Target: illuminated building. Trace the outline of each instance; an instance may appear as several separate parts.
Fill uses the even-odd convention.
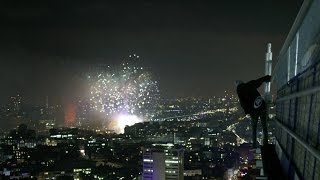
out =
[[[184,176],[190,177],[195,176],[201,176],[202,174],[202,173],[201,169],[197,169],[193,170],[185,170],[184,172]]]
[[[90,103],[88,101],[84,100],[79,100],[76,105],[76,123],[78,126],[83,127],[89,126],[90,122],[89,119],[90,119],[89,115],[90,109]]]
[[[172,148],[173,144],[171,144],[162,145],[162,147],[159,147],[145,148],[143,152],[143,180],[182,180],[184,177],[183,172],[184,174],[184,162],[183,164],[184,156],[184,151],[181,149],[176,149]]]
[[[50,129],[49,131],[51,140],[52,139],[57,140],[64,141],[68,142],[68,141],[76,139],[78,137],[78,133],[79,133],[77,128],[74,128],[70,129],[67,128],[63,129]]]
[[[41,130],[45,130],[47,131],[54,128],[55,126],[55,120],[53,119],[43,119],[39,120],[40,131]]]
[[[18,113],[21,109],[21,97],[18,93],[18,95],[11,97],[11,101],[10,104],[11,102],[11,107],[13,111],[14,112]]]
[[[320,1],[312,0],[305,0],[280,52],[278,62],[275,68],[274,81],[277,88],[276,113],[276,120],[277,124],[276,131],[276,149],[277,153],[288,179],[320,179],[320,120],[319,116],[320,112],[320,85],[320,80],[319,76],[320,68],[320,18],[319,13],[320,5]]]

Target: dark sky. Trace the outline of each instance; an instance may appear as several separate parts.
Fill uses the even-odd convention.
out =
[[[31,101],[38,101],[48,95],[55,101],[71,98],[84,93],[80,72],[85,72],[88,65],[98,63],[115,64],[131,53],[135,53],[141,56],[142,62],[152,69],[160,81],[160,88],[162,96],[201,96],[210,97],[223,94],[224,90],[233,91],[233,81],[238,78],[245,81],[264,75],[264,60],[267,42],[273,42],[273,51],[275,59],[288,33],[302,3],[302,0],[260,0],[248,1],[244,0],[214,1],[164,1],[139,0],[133,1],[85,1],[57,0],[47,1],[43,0],[23,1],[1,0],[0,5],[0,72],[1,88],[0,101],[5,102],[8,96],[20,93]]]

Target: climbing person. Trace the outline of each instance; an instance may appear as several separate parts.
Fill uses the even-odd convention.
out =
[[[253,148],[257,148],[257,136],[256,138],[257,124],[259,117],[260,119],[262,124],[263,132],[263,144],[266,145],[268,144],[267,117],[268,118],[267,112],[266,109],[266,104],[264,100],[261,96],[257,89],[265,82],[270,82],[271,78],[272,77],[268,75],[258,79],[249,81],[249,82],[244,83],[243,81],[239,80],[235,81],[236,89],[239,98],[240,104],[243,109],[245,113],[250,115],[252,120],[251,122],[252,128],[252,142],[253,142],[252,146]]]

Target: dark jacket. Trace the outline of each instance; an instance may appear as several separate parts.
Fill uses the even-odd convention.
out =
[[[239,99],[240,103],[246,114],[250,114],[254,113],[259,110],[260,110],[260,108],[256,109],[254,106],[254,104],[257,98],[261,96],[257,89],[261,86],[263,82],[269,82],[271,78],[272,77],[268,75],[266,76],[265,76],[256,80],[253,80],[246,83],[243,83],[237,86],[237,92]],[[262,106],[264,106],[264,102],[262,99]]]

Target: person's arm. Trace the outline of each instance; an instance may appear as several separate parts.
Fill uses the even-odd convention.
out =
[[[271,76],[269,75],[267,75],[265,76],[255,80],[249,81],[247,84],[257,89],[258,88],[261,86],[263,82],[270,82],[271,78]]]

